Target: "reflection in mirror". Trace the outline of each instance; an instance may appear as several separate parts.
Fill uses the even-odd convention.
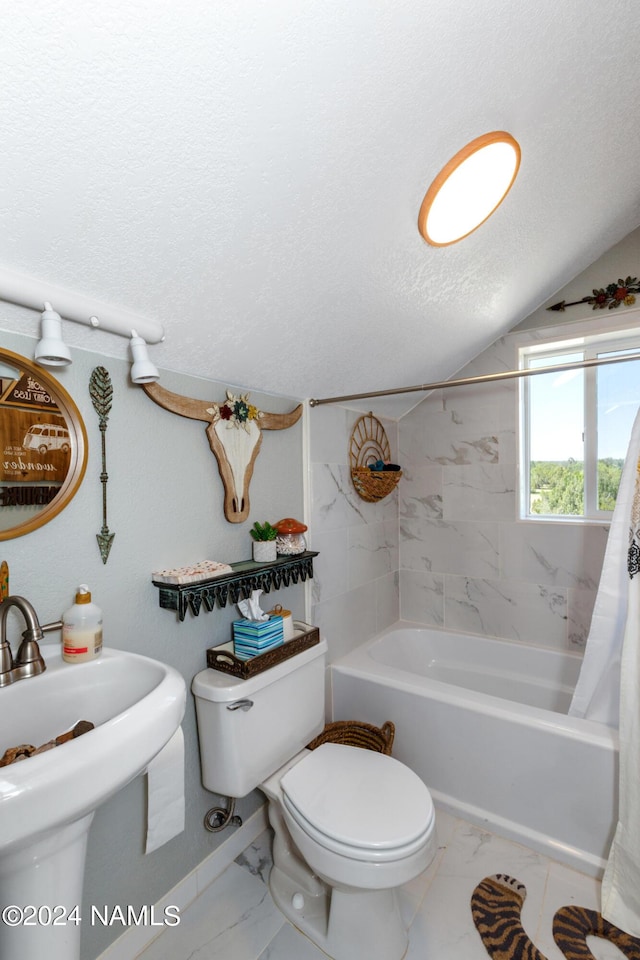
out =
[[[79,410],[67,392],[50,374],[19,355],[0,349],[0,540],[10,539],[31,532],[55,517],[69,502],[79,487],[86,469],[87,451],[86,431]]]

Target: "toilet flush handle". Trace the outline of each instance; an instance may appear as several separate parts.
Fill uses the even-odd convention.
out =
[[[246,712],[254,705],[253,701],[249,699],[242,699],[227,705],[227,709],[231,711],[235,711],[241,709]]]

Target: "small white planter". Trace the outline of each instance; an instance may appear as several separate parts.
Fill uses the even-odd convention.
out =
[[[270,541],[253,541],[252,547],[253,549],[253,559],[257,562],[269,562],[277,560],[277,549],[275,540]]]

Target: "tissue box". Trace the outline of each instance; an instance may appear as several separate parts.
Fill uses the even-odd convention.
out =
[[[232,622],[234,650],[234,655],[241,660],[245,660],[281,645],[284,641],[283,620],[281,616],[272,616],[268,620],[260,621],[253,621],[244,619]]]

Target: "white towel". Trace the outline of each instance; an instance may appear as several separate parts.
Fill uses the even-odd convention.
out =
[[[146,854],[150,853],[184,830],[185,826],[184,761],[184,740],[182,728],[178,727],[175,733],[166,745],[147,767],[148,806]]]

